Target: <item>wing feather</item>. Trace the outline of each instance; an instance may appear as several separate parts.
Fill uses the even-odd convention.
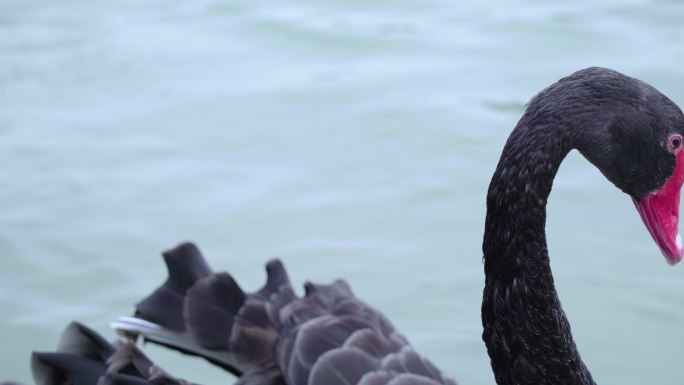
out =
[[[307,385],[356,385],[365,374],[376,369],[378,363],[377,359],[357,348],[339,348],[327,352],[320,357],[312,368]]]
[[[245,293],[228,273],[212,273],[194,245],[185,244],[164,254],[169,270],[169,278],[158,290],[139,304],[135,318],[120,319],[114,326],[134,334],[140,334],[150,340],[204,357],[241,376],[240,385],[456,385],[430,362],[415,351],[405,337],[398,332],[384,315],[356,297],[348,284],[341,279],[329,284],[305,283],[305,296],[300,297],[294,292],[283,264],[277,258],[266,265],[267,278],[264,287],[252,293]],[[161,315],[167,315],[169,320],[153,321]]]

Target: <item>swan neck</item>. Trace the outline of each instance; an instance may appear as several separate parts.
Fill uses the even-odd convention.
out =
[[[572,147],[570,132],[564,127],[555,125],[531,124],[524,116],[509,138],[489,187],[483,246],[485,274],[486,279],[482,306],[483,338],[489,353],[497,384],[504,385],[525,383],[546,384],[594,384],[590,374],[582,362],[572,337],[569,325],[557,295],[549,262],[545,233],[546,205],[553,181],[560,164]]]

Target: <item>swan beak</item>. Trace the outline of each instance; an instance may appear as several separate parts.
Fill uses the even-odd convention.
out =
[[[677,163],[673,174],[661,189],[654,192],[642,200],[632,198],[637,209],[647,229],[665,257],[668,263],[674,265],[678,263],[682,260],[684,252],[682,243],[682,239],[678,231],[680,198],[680,192],[684,179],[684,152],[677,155]]]
[[[668,263],[674,265],[681,261],[684,253],[682,245],[682,239],[678,232],[679,212],[679,190],[677,193],[671,195],[651,194],[647,199],[639,200],[633,199],[635,205],[647,229],[665,257]]]

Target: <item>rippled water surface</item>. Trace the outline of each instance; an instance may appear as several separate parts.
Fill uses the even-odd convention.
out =
[[[575,70],[592,65],[608,66],[650,82],[680,104],[684,103],[684,1],[636,1],[510,2],[261,0],[173,1],[0,0],[0,369],[0,377],[30,382],[29,352],[54,348],[62,327],[75,318],[113,337],[107,323],[116,316],[131,313],[133,303],[165,278],[159,252],[187,238],[197,242],[216,268],[231,270],[247,290],[258,287],[264,279],[262,264],[274,255],[283,258],[297,283],[346,277],[358,295],[385,312],[416,346],[464,385],[494,383],[482,341],[479,311],[483,278],[480,246],[483,226],[485,190],[503,144],[529,98],[546,85]],[[599,384],[681,384],[684,349],[684,269],[667,267],[628,200],[577,154],[570,155],[559,172],[549,206],[548,239],[557,285],[581,353]],[[152,357],[176,374],[207,385],[232,383],[234,378],[202,362],[150,347]]]

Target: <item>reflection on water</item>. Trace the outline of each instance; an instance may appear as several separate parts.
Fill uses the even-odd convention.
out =
[[[112,317],[123,314],[165,276],[158,252],[184,239],[196,240],[217,268],[230,269],[247,289],[257,287],[264,278],[262,263],[276,254],[285,261],[297,282],[346,277],[360,296],[386,312],[420,349],[463,384],[490,384],[494,382],[480,335],[479,305],[483,283],[480,248],[486,185],[507,135],[530,96],[560,77],[591,64],[611,67],[651,82],[680,103],[684,103],[682,60],[684,5],[681,1],[626,1],[556,3],[528,0],[512,9],[504,1],[465,4],[439,0],[406,2],[316,1],[123,1],[105,4],[76,0],[57,2],[4,0],[0,4],[0,249],[1,376],[29,381],[28,352],[54,348],[61,328],[75,318],[105,332]],[[558,288],[582,354],[598,383],[643,384],[677,384],[683,343],[684,272],[664,264],[630,202],[574,153],[559,172],[549,207],[548,236]],[[177,374],[207,385],[232,382],[229,376],[201,362],[152,348],[153,357]]]

